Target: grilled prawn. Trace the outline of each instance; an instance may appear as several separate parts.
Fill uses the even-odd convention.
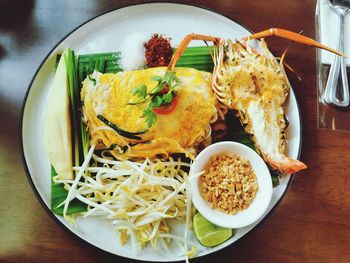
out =
[[[283,66],[283,55],[279,62],[269,50],[263,38],[269,36],[275,35],[305,44],[325,49],[336,54],[343,55],[311,39],[292,32],[281,29],[270,29],[250,36],[239,41],[224,40],[220,38],[195,34],[190,34],[182,41],[168,66],[169,69],[173,69],[177,60],[191,40],[195,40],[213,41],[215,45],[213,56],[214,63],[213,80],[212,86],[217,98],[221,103],[224,109],[229,110],[236,110],[242,124],[246,132],[250,134],[258,151],[265,161],[274,169],[286,174],[290,174],[306,168],[306,165],[300,161],[291,159],[284,154],[285,146],[285,138],[284,134],[287,127],[287,121],[282,107],[291,88]],[[262,38],[259,42],[259,52],[248,44],[248,40],[256,38]]]

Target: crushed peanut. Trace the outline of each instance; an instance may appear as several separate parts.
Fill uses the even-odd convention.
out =
[[[205,172],[200,177],[200,188],[202,196],[210,203],[211,207],[219,210],[228,214],[234,214],[247,208],[251,203],[255,197],[258,189],[257,178],[249,161],[236,155],[224,153],[215,156],[210,160],[205,169]]]

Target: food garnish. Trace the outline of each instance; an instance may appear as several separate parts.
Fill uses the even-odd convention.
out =
[[[140,98],[135,102],[129,102],[128,105],[136,105],[149,101],[148,106],[145,108],[141,117],[145,118],[148,127],[152,127],[157,120],[156,113],[161,114],[167,114],[174,110],[178,102],[177,95],[176,87],[179,85],[180,81],[175,72],[171,71],[167,71],[164,76],[156,76],[152,77],[152,80],[157,81],[157,84],[151,91],[147,92],[147,85],[143,84],[133,88],[130,93]]]
[[[136,140],[140,140],[143,139],[139,136],[136,135],[140,135],[145,133],[149,130],[145,130],[137,132],[132,132],[126,131],[122,129],[115,124],[114,124],[101,115],[99,114],[97,114],[97,118],[101,120],[104,123],[113,129],[119,134],[127,138]]]
[[[198,212],[197,212],[193,218],[193,230],[196,237],[199,242],[203,245],[207,247],[213,247],[218,245],[224,242],[231,237],[235,232],[235,230],[233,229],[221,227],[214,224],[209,221]]]
[[[161,35],[159,34],[155,34],[144,44],[145,50],[146,66],[149,67],[167,66],[169,63],[171,59],[173,53],[173,49],[170,44],[170,38],[165,38]]]
[[[200,190],[203,197],[210,203],[211,207],[232,215],[240,211],[248,208],[248,207],[255,197],[258,189],[257,179],[254,171],[249,161],[237,155],[224,153],[212,157],[208,164],[206,165],[204,173],[199,178]]]

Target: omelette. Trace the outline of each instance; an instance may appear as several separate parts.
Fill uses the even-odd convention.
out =
[[[90,143],[96,145],[97,149],[109,149],[115,157],[122,159],[166,157],[174,153],[184,153],[191,158],[199,146],[210,144],[210,124],[217,119],[217,101],[211,87],[212,79],[212,74],[191,68],[176,68],[175,73],[180,82],[176,89],[178,102],[175,109],[167,114],[157,114],[154,126],[148,127],[142,112],[147,108],[147,103],[142,103],[135,105],[129,105],[129,101],[134,101],[138,99],[131,89],[144,84],[150,92],[158,83],[151,77],[162,76],[166,73],[167,67],[157,67],[142,70],[126,71],[113,74],[102,74],[96,71],[84,80],[81,95],[84,119],[87,125],[90,137]],[[130,133],[138,133],[138,139],[126,137],[117,132],[104,122],[99,116],[121,129]]]

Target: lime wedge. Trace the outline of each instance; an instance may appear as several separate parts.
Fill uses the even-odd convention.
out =
[[[212,223],[205,218],[199,213],[196,213],[193,219],[193,227],[194,233],[196,237],[201,244],[205,246],[210,247],[216,246],[222,243],[228,239],[234,234],[234,230],[231,229],[218,226]]]

